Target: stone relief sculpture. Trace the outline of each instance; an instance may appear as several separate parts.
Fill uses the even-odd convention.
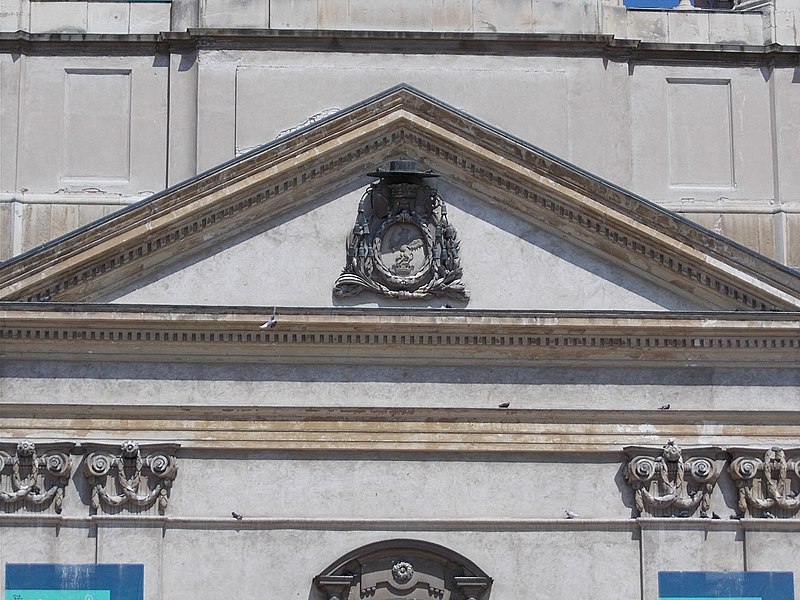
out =
[[[391,161],[389,171],[379,171],[368,174],[380,180],[369,186],[360,202],[354,227],[347,243],[346,265],[334,286],[334,294],[341,297],[357,295],[365,289],[390,298],[411,299],[426,299],[432,297],[447,297],[466,302],[470,295],[461,280],[462,274],[459,253],[459,242],[455,228],[448,221],[446,204],[436,189],[425,184],[422,179],[439,177],[429,171],[419,171],[414,160]]]
[[[708,517],[710,506],[710,496],[725,460],[719,458],[721,449],[714,447],[692,448],[685,452],[672,439],[661,448],[649,447],[628,447],[624,449],[628,459],[624,477],[635,492],[635,503],[638,516],[667,516],[690,517],[699,511],[699,517]]]
[[[65,487],[68,485],[72,465],[69,455],[71,450],[75,445],[71,443],[41,444],[39,450],[31,440],[22,440],[15,445],[7,444],[0,445],[0,475],[6,480],[0,490],[0,503],[9,508],[24,506],[41,510],[51,505],[56,513],[61,513]]]
[[[178,447],[176,444],[147,445],[145,455],[137,442],[127,440],[117,447],[94,444],[86,444],[89,453],[84,460],[84,472],[92,488],[92,507],[97,510],[102,506],[109,508],[148,508],[158,502],[159,511],[163,512],[167,508],[170,491],[177,472],[177,461],[174,455]]]
[[[772,447],[762,453],[753,449],[743,448],[728,448],[733,458],[728,470],[737,486],[739,495],[737,510],[739,515],[745,517],[783,518],[797,516],[800,511],[800,448],[786,449],[779,447]]]
[[[354,598],[377,600],[397,600],[404,598],[443,600],[488,600],[492,579],[463,557],[443,547],[416,540],[389,540],[364,547],[344,557],[314,579],[315,586],[324,592],[326,600],[346,600]]]

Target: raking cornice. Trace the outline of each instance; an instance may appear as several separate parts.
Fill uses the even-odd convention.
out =
[[[196,252],[202,252],[227,237],[290,210],[296,210],[319,195],[352,183],[376,165],[396,156],[412,156],[440,173],[450,183],[597,252],[672,290],[705,302],[711,308],[749,310],[796,310],[800,308],[800,277],[797,273],[509,135],[403,84],[231,161],[120,212],[0,265],[0,300],[93,301]]]

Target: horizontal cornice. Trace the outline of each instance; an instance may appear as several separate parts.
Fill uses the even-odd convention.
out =
[[[0,50],[32,54],[71,53],[182,53],[206,49],[225,49],[388,53],[519,55],[598,57],[619,62],[685,62],[732,66],[752,65],[765,66],[797,66],[800,55],[800,47],[775,44],[755,45],[733,44],[685,44],[645,42],[634,39],[617,38],[609,34],[550,34],[390,31],[281,29],[213,29],[205,28],[154,34],[32,33],[21,31],[0,33]]]
[[[87,443],[112,442],[130,438],[142,441],[180,444],[182,456],[204,456],[206,452],[246,451],[323,453],[337,452],[376,453],[450,453],[484,455],[532,453],[562,455],[566,453],[608,455],[608,460],[622,460],[624,446],[649,445],[659,449],[666,439],[676,439],[688,447],[700,444],[717,446],[746,445],[765,449],[775,445],[796,446],[800,437],[800,413],[789,411],[674,410],[500,409],[329,407],[120,405],[106,406],[79,404],[60,405],[4,403],[0,436],[6,439],[82,439],[72,452],[82,454]]]
[[[616,312],[603,313],[484,311],[446,309],[426,310],[277,308],[278,326],[261,329],[273,307],[185,307],[134,305],[94,305],[51,303],[0,303],[0,357],[8,359],[89,360],[161,360],[242,362],[335,363],[469,365],[473,364],[536,365],[625,364],[714,365],[800,366],[800,317],[799,313],[725,312],[716,313]]]

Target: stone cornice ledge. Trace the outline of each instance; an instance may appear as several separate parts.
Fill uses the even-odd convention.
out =
[[[776,44],[696,43],[643,42],[637,39],[618,38],[610,34],[457,32],[365,30],[259,29],[192,28],[182,32],[163,32],[156,34],[129,34],[0,32],[0,50],[15,50],[29,53],[50,52],[54,50],[84,52],[101,48],[108,51],[144,53],[151,52],[188,52],[204,49],[312,50],[318,51],[388,53],[404,52],[411,48],[417,53],[548,55],[567,56],[601,56],[612,60],[645,62],[683,60],[695,62],[796,66],[800,47]]]
[[[176,359],[191,361],[342,363],[347,362],[409,364],[532,364],[629,364],[631,360],[675,365],[680,364],[800,366],[800,317],[799,313],[761,312],[716,312],[694,313],[643,312],[524,312],[518,311],[353,309],[343,308],[277,308],[278,324],[274,328],[260,329],[273,307],[197,307],[39,303],[0,303],[0,358],[11,359],[149,360]]]
[[[727,519],[719,520],[695,518],[580,518],[576,519],[554,518],[447,519],[425,518],[391,519],[304,517],[298,518],[248,517],[238,522],[230,517],[191,517],[128,515],[104,515],[76,516],[21,514],[0,514],[0,526],[57,526],[70,527],[94,525],[99,526],[116,526],[159,527],[165,529],[209,528],[237,530],[296,529],[328,529],[354,531],[512,531],[633,531],[639,529],[643,531],[671,529],[676,530],[732,531],[741,530],[753,531],[800,532],[800,520],[784,519]]]

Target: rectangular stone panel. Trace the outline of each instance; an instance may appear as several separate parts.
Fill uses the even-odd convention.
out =
[[[690,79],[668,78],[668,129],[670,186],[730,189],[735,186],[733,159],[732,113],[730,79]]]
[[[788,214],[786,217],[786,263],[790,266],[796,268],[800,268],[800,214]]]
[[[200,0],[200,19],[201,27],[238,28],[266,27],[269,21],[269,3],[265,0]]]
[[[0,261],[6,260],[14,254],[13,241],[13,235],[15,218],[14,213],[14,205],[10,202],[0,203]]]
[[[788,526],[781,527],[776,524],[767,526],[760,524],[755,523],[747,525],[750,529],[746,530],[746,541],[747,567],[749,571],[794,572],[794,597],[800,599],[800,543],[800,533],[794,523],[787,523]]]
[[[49,32],[58,33],[83,33],[87,31],[88,19],[87,3],[83,2],[30,2],[30,32],[35,33]]]
[[[317,0],[271,0],[270,5],[270,18],[269,27],[273,29],[316,29],[318,21],[318,4]]]
[[[64,105],[64,139],[62,179],[96,179],[128,180],[130,176],[131,78],[130,69],[66,69]]]
[[[147,1],[149,2],[133,2],[130,6],[130,16],[129,33],[134,34],[153,34],[170,30],[170,17],[171,15],[169,3]]]
[[[88,4],[88,31],[91,33],[113,33],[126,34],[129,30],[131,5],[125,2],[93,2]]]
[[[666,527],[664,520],[655,520],[650,523],[642,522],[642,548],[641,552],[643,600],[658,600],[658,573],[665,571],[744,571],[743,537],[734,524],[725,523],[710,531],[703,526],[677,522]]]

